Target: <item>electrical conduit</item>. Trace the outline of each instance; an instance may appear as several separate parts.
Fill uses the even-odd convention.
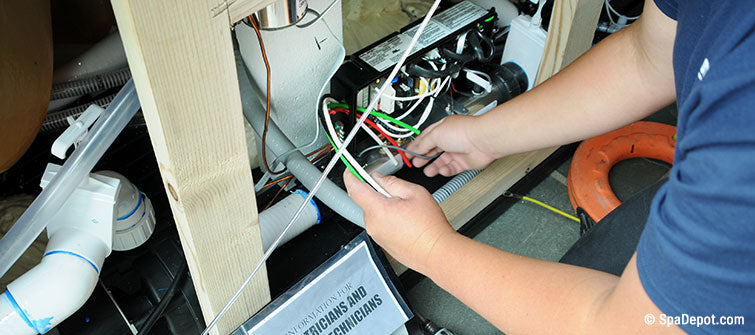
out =
[[[471,180],[483,170],[468,170],[458,174],[450,180],[444,185],[433,193],[432,195],[435,200],[439,204]]]
[[[320,190],[316,195],[323,203],[357,226],[364,227],[363,211],[351,199],[345,191],[331,181],[327,179],[323,183]],[[242,60],[237,56],[237,68],[244,115],[260,137],[264,124],[264,114],[245,67]],[[323,173],[316,167],[298,150],[286,156],[285,164],[288,169],[306,188],[311,189]],[[295,147],[277,126],[274,120],[270,120],[268,127],[268,139],[267,143],[268,149],[276,155],[284,154]]]

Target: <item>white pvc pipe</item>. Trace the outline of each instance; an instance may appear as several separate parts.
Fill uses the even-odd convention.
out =
[[[0,241],[0,276],[4,275],[13,264],[52,220],[63,204],[74,190],[89,173],[93,167],[140,107],[133,82],[130,80],[121,90],[93,126],[90,132],[64,164],[60,171]]]
[[[42,262],[8,285],[7,289],[0,297],[0,332],[10,334],[44,334],[78,310],[87,300],[93,291],[98,279],[99,272],[109,250],[105,243],[96,237],[84,231],[77,229],[64,228],[57,231],[51,236]]]

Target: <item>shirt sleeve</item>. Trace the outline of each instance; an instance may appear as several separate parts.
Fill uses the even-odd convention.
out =
[[[750,325],[738,326],[707,326],[709,332],[722,333],[736,332],[745,333],[755,331],[755,223],[755,104],[755,62],[733,62],[735,58],[721,59],[711,64],[708,75],[696,80],[691,93],[679,106],[680,112],[679,135],[675,160],[668,183],[661,188],[653,201],[649,218],[637,248],[637,267],[640,279],[647,294],[664,314],[674,316],[743,316]],[[681,325],[687,332],[701,332],[695,325]],[[683,110],[690,111],[685,119],[680,116]],[[729,66],[725,71],[717,71]]]
[[[654,0],[656,5],[665,15],[674,20],[677,20],[677,14],[678,0]]]

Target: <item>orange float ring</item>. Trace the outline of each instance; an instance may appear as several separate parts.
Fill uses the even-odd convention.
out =
[[[579,212],[578,208],[582,208],[594,221],[598,222],[621,203],[611,189],[609,181],[609,174],[612,167],[618,162],[626,159],[642,157],[657,159],[673,165],[676,127],[654,122],[639,121],[612,132],[583,141],[579,146],[574,154],[568,175],[567,182],[568,191],[571,203],[575,210]]]

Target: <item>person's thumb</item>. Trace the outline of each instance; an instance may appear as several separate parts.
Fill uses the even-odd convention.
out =
[[[343,178],[348,194],[357,205],[363,209],[366,210],[372,207],[381,198],[386,199],[383,195],[374,190],[370,185],[357,179],[347,168],[343,174]]]
[[[403,199],[409,198],[410,196],[418,191],[417,189],[418,185],[409,182],[401,179],[394,176],[383,176],[374,172],[372,176],[378,184],[386,190],[391,196],[396,197]]]

